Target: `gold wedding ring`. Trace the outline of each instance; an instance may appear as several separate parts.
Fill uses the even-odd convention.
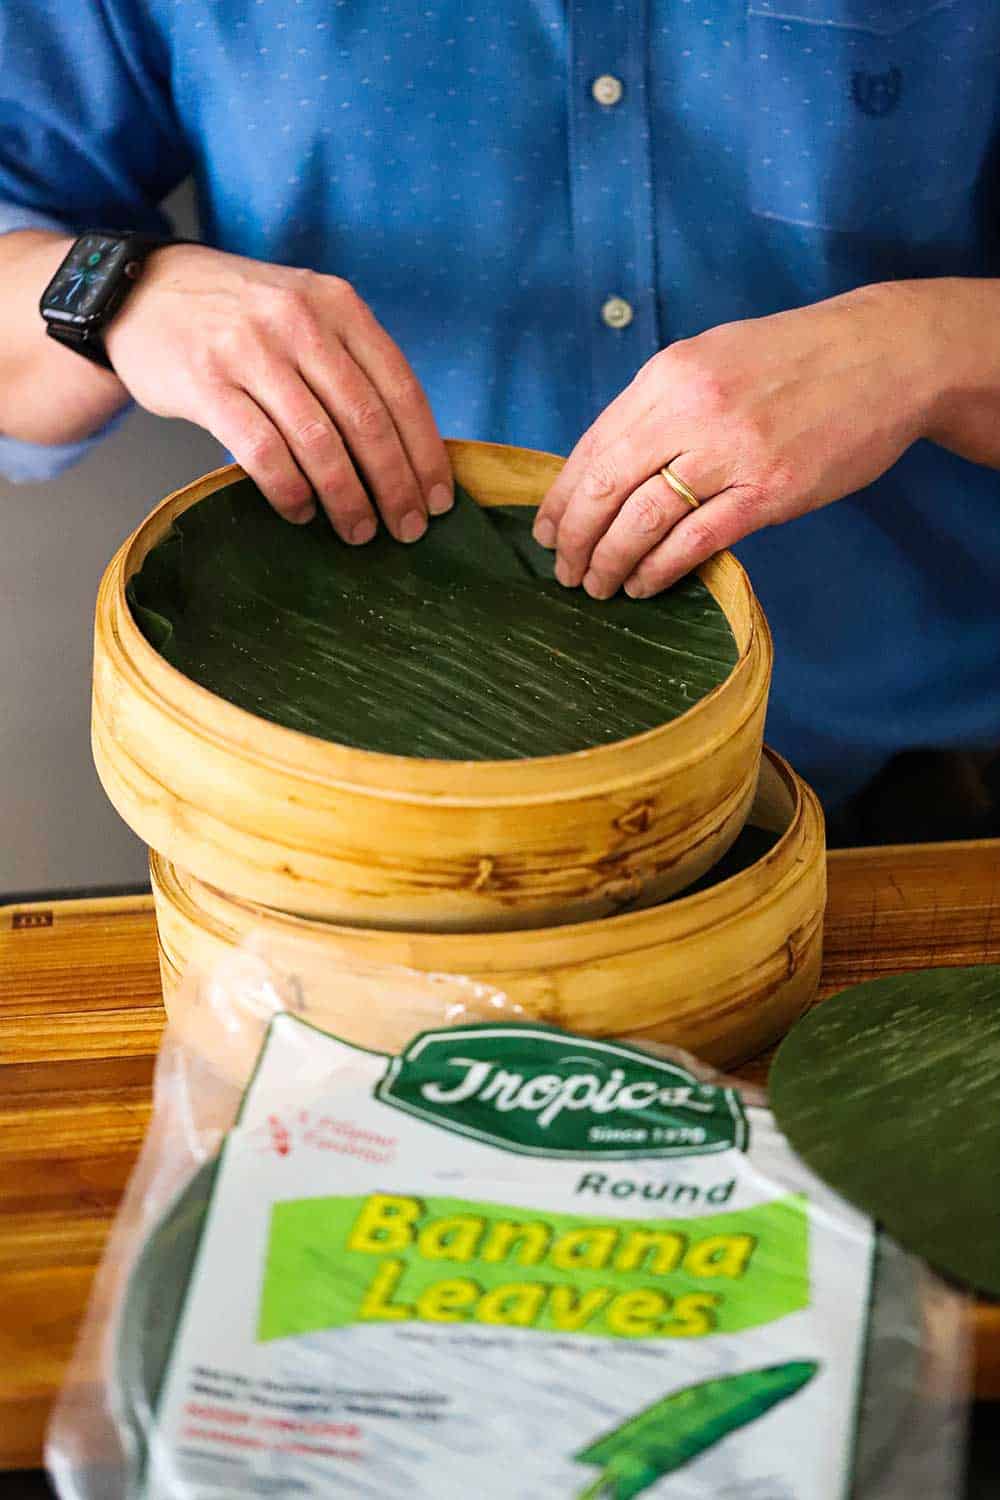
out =
[[[662,476],[674,492],[692,508],[699,508],[701,503],[687,485],[673,472],[668,464],[659,470]]]

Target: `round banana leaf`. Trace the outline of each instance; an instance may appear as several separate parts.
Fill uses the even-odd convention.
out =
[[[856,1428],[852,1500],[865,1500],[868,1495],[884,1494],[883,1483],[894,1453],[906,1443],[906,1432],[915,1413],[919,1411],[923,1356],[924,1322],[917,1271],[913,1260],[883,1235],[877,1236],[871,1290],[870,1313]]]
[[[1000,1109],[996,1097],[1000,1070],[1000,967],[979,966],[923,971],[864,983],[814,1008],[793,1028],[777,1053],[769,1078],[769,1094],[778,1122],[794,1147],[819,1176],[882,1224],[897,1241],[941,1270],[980,1291],[1000,1295]]]
[[[371,544],[355,549],[342,542],[322,512],[305,528],[283,522],[249,479],[217,491],[178,517],[168,535],[151,551],[126,590],[134,617],[149,642],[180,672],[223,698],[265,719],[349,746],[400,755],[449,759],[507,759],[567,753],[629,738],[675,719],[726,679],[739,657],[730,626],[714,597],[695,575],[654,599],[595,601],[554,581],[552,555],[532,541],[532,508],[482,509],[458,486],[455,506],[414,546],[395,542],[383,528]]]
[[[168,1364],[187,1293],[220,1162],[218,1156],[201,1167],[146,1240],[129,1277],[119,1320],[115,1350],[112,1402],[126,1457],[125,1500],[133,1500],[142,1493],[146,1453]]]
[[[119,1324],[115,1372],[115,1406],[130,1461],[125,1500],[137,1500],[142,1493],[145,1457],[172,1348],[207,1215],[218,1166],[218,1158],[201,1168],[146,1242],[130,1278]],[[920,1372],[923,1328],[919,1289],[911,1259],[880,1237],[876,1247],[869,1326],[857,1416],[852,1500],[862,1500],[878,1490],[894,1451],[902,1441],[913,1412]]]

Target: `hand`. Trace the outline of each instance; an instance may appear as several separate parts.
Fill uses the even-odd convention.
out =
[[[630,597],[648,597],[669,586],[711,556],[764,526],[791,519],[863,488],[883,473],[924,430],[939,394],[940,309],[919,290],[934,283],[892,283],[863,289],[810,307],[719,327],[667,348],[653,357],[580,440],[538,511],[535,539],[557,551],[556,575],[565,586],[582,585],[595,598],[610,598],[623,584]],[[695,510],[669,487],[658,470],[667,464],[702,503]]]
[[[106,346],[120,380],[139,403],[157,415],[187,419],[209,430],[234,456],[282,516],[299,523],[313,518],[317,498],[344,541],[359,545],[374,537],[378,521],[356,471],[366,478],[385,524],[397,539],[412,543],[426,530],[429,516],[447,511],[454,501],[450,463],[426,398],[408,362],[352,287],[339,278],[254,261],[204,247],[177,245],[154,251],[126,304],[107,330]]]

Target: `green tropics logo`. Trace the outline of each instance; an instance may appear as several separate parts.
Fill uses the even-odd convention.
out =
[[[748,1127],[737,1091],[701,1083],[686,1069],[626,1045],[578,1037],[553,1028],[485,1025],[423,1033],[393,1061],[374,1092],[385,1103],[461,1134],[520,1153],[556,1157],[670,1157],[707,1154],[746,1147]]]

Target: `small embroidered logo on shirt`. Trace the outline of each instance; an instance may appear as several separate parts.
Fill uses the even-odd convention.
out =
[[[894,67],[883,73],[872,73],[857,70],[852,76],[852,96],[855,103],[862,112],[874,117],[881,117],[892,113],[898,105],[901,95],[902,75],[900,70]]]

